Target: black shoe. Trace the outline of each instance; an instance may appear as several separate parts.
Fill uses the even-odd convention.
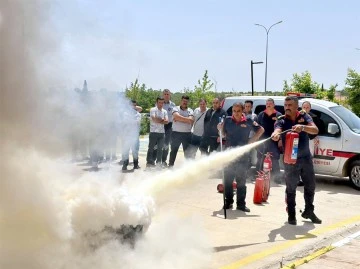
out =
[[[244,212],[250,212],[250,209],[245,206],[237,206],[236,209]]]
[[[133,169],[140,169],[142,168],[138,165],[134,165]]]
[[[304,186],[304,182],[301,180],[299,180],[297,184],[297,186]]]
[[[146,166],[148,168],[152,168],[156,167],[155,164],[149,163],[147,163]]]
[[[233,208],[233,204],[232,203],[230,204],[226,203],[223,207],[223,209],[232,209]]]
[[[288,224],[293,225],[297,225],[297,221],[295,216],[288,216]]]
[[[317,224],[321,224],[322,222],[322,220],[317,217],[313,211],[309,211],[305,210],[301,215],[302,217],[306,219],[310,219],[313,223]]]

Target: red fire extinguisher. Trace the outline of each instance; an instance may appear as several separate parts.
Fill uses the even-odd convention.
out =
[[[271,155],[269,152],[265,154],[265,158],[263,164],[263,171],[266,172],[270,172],[272,170],[272,166]]]
[[[284,156],[284,163],[289,164],[295,164],[297,160],[298,147],[299,139],[299,134],[295,132],[288,132],[286,135],[286,140]]]
[[[264,181],[264,180],[262,172],[261,174],[260,172],[257,178],[256,177],[254,192],[253,203],[256,204],[261,204],[263,200]]]
[[[270,191],[270,183],[272,166],[271,155],[269,152],[265,155],[264,164],[263,162],[264,180],[264,187],[262,199],[264,203],[265,202],[269,199],[268,198]]]

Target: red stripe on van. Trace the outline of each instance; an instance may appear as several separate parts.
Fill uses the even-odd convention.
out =
[[[355,153],[347,152],[337,151],[333,151],[333,156],[337,157],[350,158],[351,158],[356,155]]]

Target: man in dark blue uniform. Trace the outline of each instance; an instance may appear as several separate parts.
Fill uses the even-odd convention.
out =
[[[264,154],[270,152],[271,156],[272,166],[272,170],[271,174],[275,182],[279,184],[281,183],[280,167],[279,163],[280,155],[280,151],[278,147],[278,143],[272,140],[268,140],[263,144],[258,147],[257,162],[256,167],[258,171],[263,169]],[[271,97],[266,100],[266,108],[264,111],[260,112],[258,116],[257,121],[265,130],[263,134],[260,139],[265,139],[270,137],[274,131],[274,125],[278,117],[281,116],[281,113],[275,110],[275,106],[274,101]]]
[[[233,103],[232,112],[232,116],[225,119],[223,126],[223,132],[226,139],[226,147],[229,148],[243,146],[258,140],[264,131],[265,130],[254,121],[243,113],[244,106],[241,102]],[[224,207],[226,209],[232,208],[233,202],[233,190],[232,183],[235,178],[237,185],[237,209],[246,212],[250,212],[250,209],[246,207],[246,202],[245,202],[247,186],[246,188],[246,182],[248,166],[248,160],[249,158],[248,153],[239,157],[224,169],[224,184],[226,201]],[[251,131],[254,131],[254,135],[249,139],[249,135]]]
[[[288,215],[288,223],[292,225],[297,225],[295,205],[296,207],[296,190],[300,175],[304,183],[304,190],[305,210],[302,214],[303,218],[309,219],[314,223],[321,224],[322,221],[315,215],[313,201],[314,203],[315,187],[315,176],[312,158],[309,148],[309,138],[308,134],[314,135],[318,133],[318,129],[310,116],[306,113],[300,113],[298,110],[298,98],[291,96],[286,97],[284,102],[285,116],[278,120],[275,124],[275,129],[272,135],[272,139],[277,142],[280,138],[280,132],[291,129],[295,132],[299,133],[299,138],[297,160],[296,164],[284,164],[286,185],[286,196]],[[282,134],[281,137],[286,152],[286,134]]]

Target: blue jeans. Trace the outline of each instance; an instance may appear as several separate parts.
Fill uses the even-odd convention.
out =
[[[130,149],[132,152],[133,160],[138,159],[139,153],[139,148],[140,144],[139,137],[137,137],[137,139],[132,143],[128,145],[125,145],[123,150],[122,153],[122,161],[129,160],[129,155]]]

